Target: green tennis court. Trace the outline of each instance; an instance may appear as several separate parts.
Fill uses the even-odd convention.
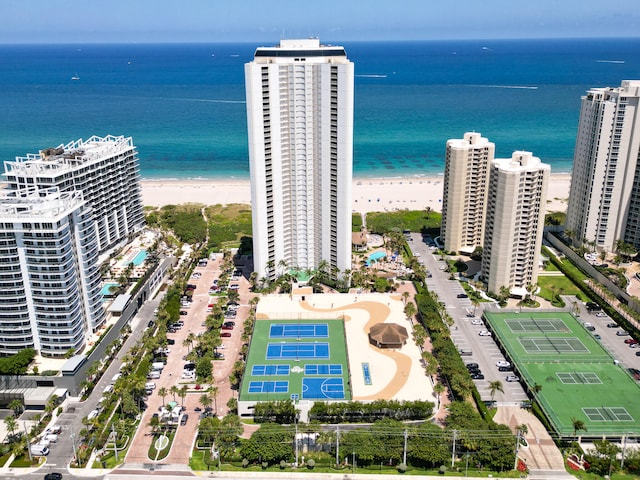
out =
[[[613,436],[640,432],[640,403],[636,401],[640,394],[640,387],[621,365],[615,364],[612,356],[580,323],[572,314],[565,312],[553,312],[499,313],[485,312],[484,318],[531,392],[539,389],[535,397],[559,435],[574,436],[573,419],[581,420],[588,429],[579,433],[583,435],[594,436],[606,435]]]
[[[317,320],[267,320],[261,319],[256,321],[247,358],[245,371],[240,389],[239,401],[309,400],[351,400],[352,396],[350,387],[344,324],[342,319],[323,320],[320,328]]]

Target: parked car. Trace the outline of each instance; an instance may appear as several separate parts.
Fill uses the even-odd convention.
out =
[[[637,340],[636,340],[632,338],[628,338],[630,339],[625,339],[624,342],[626,344],[633,344],[637,343]]]
[[[518,382],[520,380],[518,376],[514,375],[510,375],[506,377],[506,381],[509,382]]]
[[[615,333],[617,334],[615,335],[620,336],[628,336],[630,335],[629,332],[622,330],[619,331]]]
[[[471,362],[466,364],[467,369],[475,369],[479,368],[479,365],[476,363]]]
[[[232,336],[230,332],[226,331],[228,332],[222,332],[220,336],[223,337],[228,338],[226,337],[230,337]]]
[[[498,367],[509,367],[511,366],[510,362],[502,360],[498,361],[496,363],[497,368]]]
[[[487,330],[481,330],[478,335],[481,336],[492,336],[491,332]]]
[[[483,325],[483,321],[480,319],[474,318],[471,322],[472,325]]]
[[[233,330],[234,328],[233,326],[224,324],[221,328],[221,330]]]
[[[485,378],[483,374],[479,373],[474,373],[470,375],[473,380],[483,380]]]
[[[458,295],[457,293],[457,298],[468,298],[468,295],[465,293],[459,293]]]
[[[188,414],[183,414],[180,419],[180,425],[184,426],[187,423],[189,416]]]
[[[594,315],[597,317],[602,318],[607,317],[607,314],[603,312],[598,312]]]
[[[188,315],[188,312],[184,310],[182,310],[179,312],[181,316],[185,316]]]
[[[231,327],[235,326],[236,323],[233,321],[225,321],[223,325],[227,326],[231,326]]]
[[[155,326],[155,322],[152,320],[151,319],[148,323],[147,327],[150,328],[154,327]]]
[[[617,328],[620,326],[617,323],[613,322],[612,322],[605,325],[609,328]]]
[[[498,367],[498,370],[502,372],[514,371],[512,366],[500,366],[502,367]]]

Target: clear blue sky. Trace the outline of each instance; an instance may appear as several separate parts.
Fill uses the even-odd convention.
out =
[[[38,43],[47,42],[68,43],[109,42],[228,42],[245,41],[271,44],[283,37],[290,38],[315,36],[328,41],[450,39],[590,37],[640,37],[640,0],[317,0],[14,0],[0,0],[0,17],[2,21],[0,43]]]

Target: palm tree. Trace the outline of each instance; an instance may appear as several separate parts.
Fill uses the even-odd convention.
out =
[[[407,303],[404,308],[404,312],[408,320],[412,321],[411,320],[417,312],[417,310],[414,304],[412,303]]]
[[[11,415],[4,418],[4,422],[8,432],[11,437],[13,437],[13,435],[18,428],[18,423],[16,419],[13,415]]]
[[[210,389],[210,393],[213,399],[214,405],[214,410],[216,413],[217,415],[217,401],[218,387],[214,386],[213,385]]]
[[[18,399],[14,399],[8,404],[8,408],[13,410],[15,416],[18,416],[24,409],[23,403]]]
[[[172,385],[174,386],[171,386],[169,391],[173,396],[173,400],[175,403],[176,399],[176,395],[179,394],[179,389],[176,385]]]
[[[503,385],[501,381],[497,380],[489,382],[489,388],[492,400],[493,402],[496,392],[499,392],[504,393]]]
[[[410,293],[407,291],[406,291],[402,293],[402,296],[403,302],[406,306],[408,300],[410,296]]]
[[[165,404],[165,398],[168,394],[168,392],[166,388],[165,387],[161,387],[158,391],[158,395],[161,396],[163,403],[162,405],[164,408]]]
[[[199,398],[199,402],[205,409],[210,408],[210,407],[212,403],[212,399],[209,394],[205,393],[202,393]]]
[[[584,422],[574,417],[571,417],[571,419],[573,430],[574,437],[576,437],[578,431],[587,431],[587,428]]]
[[[179,395],[182,401],[181,404],[181,405],[184,409],[184,401],[188,392],[188,389],[186,385],[183,385],[179,390]]]

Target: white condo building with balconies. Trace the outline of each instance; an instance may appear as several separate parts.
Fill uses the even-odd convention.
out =
[[[619,239],[640,249],[640,80],[624,80],[618,88],[592,88],[581,98],[581,109],[575,149],[571,184],[566,221],[566,232],[571,231],[576,243],[593,242],[601,249],[613,251]]]
[[[43,189],[56,186],[62,191],[81,191],[93,214],[93,224],[100,254],[104,255],[127,241],[128,237],[143,228],[145,222],[140,187],[140,172],[137,151],[131,137],[109,136],[103,137],[94,136],[85,141],[79,140],[53,148],[46,149],[37,154],[29,154],[25,157],[17,157],[15,161],[4,161],[5,177],[10,189],[16,190],[34,186]]]
[[[446,251],[455,252],[471,253],[478,247],[482,247],[484,238],[485,214],[488,191],[489,175],[491,163],[494,159],[495,145],[479,133],[473,132],[466,132],[463,139],[454,139],[448,140],[446,146],[441,235]]]
[[[344,47],[321,45],[318,39],[282,40],[278,46],[257,48],[252,62],[245,64],[245,72],[252,206],[254,269],[260,277],[273,277],[284,268],[313,271],[324,261],[330,269],[351,269],[351,222],[354,65],[347,58]]]
[[[494,160],[491,165],[489,182],[482,262],[481,268],[483,281],[487,284],[487,290],[499,294],[502,287],[508,288],[513,295],[524,296],[528,286],[537,283],[539,263],[544,224],[545,209],[550,171],[550,166],[543,163],[529,152],[515,151],[511,158]]]
[[[0,355],[14,354],[25,348],[35,348],[41,355],[62,357],[71,349],[77,352],[82,349],[90,334],[105,323],[106,317],[102,304],[101,281],[98,263],[98,249],[91,210],[80,191],[61,192],[58,188],[41,189],[24,187],[17,190],[3,192],[0,196]]]

